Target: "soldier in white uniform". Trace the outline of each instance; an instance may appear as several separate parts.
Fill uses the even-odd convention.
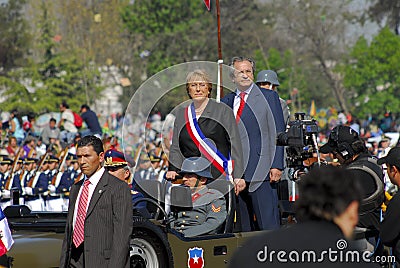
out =
[[[1,207],[3,210],[6,206],[10,205],[10,191],[6,189],[7,183],[7,182],[10,178],[9,179],[10,173],[10,169],[14,161],[6,156],[0,156],[0,174],[1,194]]]

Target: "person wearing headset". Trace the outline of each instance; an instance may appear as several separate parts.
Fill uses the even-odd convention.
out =
[[[327,143],[320,148],[320,153],[331,153],[334,159],[337,159],[341,167],[350,170],[351,177],[358,181],[362,187],[363,193],[363,199],[360,206],[358,227],[365,228],[372,231],[375,236],[376,241],[379,233],[381,205],[384,200],[383,173],[375,158],[370,155],[364,142],[359,136],[357,132],[348,126],[339,125],[332,129]],[[375,243],[374,239],[369,239],[370,242]]]

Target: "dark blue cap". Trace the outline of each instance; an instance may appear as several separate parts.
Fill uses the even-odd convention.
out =
[[[12,164],[13,162],[14,161],[7,156],[0,156],[0,164]]]
[[[123,153],[113,149],[112,149],[105,151],[105,160],[104,167],[115,167],[128,165],[128,162],[127,162]]]

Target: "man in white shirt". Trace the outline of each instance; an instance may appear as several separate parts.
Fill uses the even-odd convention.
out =
[[[84,175],[80,181],[72,185],[70,192],[69,214],[68,215],[60,262],[60,267],[129,267],[129,243],[132,230],[132,203],[130,190],[127,184],[105,171],[102,165],[104,158],[103,144],[99,138],[89,135],[81,139],[77,145],[77,156],[79,165]]]
[[[62,102],[60,105],[61,118],[59,124],[58,122],[58,126],[60,129],[62,125],[63,129],[61,132],[61,140],[68,143],[71,143],[75,135],[78,131],[75,125],[74,124],[74,116],[73,112],[69,109],[69,105],[65,102]]]

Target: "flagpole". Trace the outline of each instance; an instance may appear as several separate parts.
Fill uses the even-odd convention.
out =
[[[219,102],[221,97],[223,97],[222,75],[222,65],[223,61],[222,56],[221,34],[220,25],[220,9],[219,0],[216,0],[217,18],[218,39],[218,71],[217,90],[217,102]]]
[[[220,9],[219,0],[216,0],[217,19],[218,47],[218,59],[217,64],[218,64],[217,85],[217,92],[216,101],[220,103],[220,98],[223,97],[222,75],[222,65],[223,61],[222,56],[221,35],[220,16]],[[211,10],[211,6],[210,1],[212,0],[203,0],[209,12]]]

